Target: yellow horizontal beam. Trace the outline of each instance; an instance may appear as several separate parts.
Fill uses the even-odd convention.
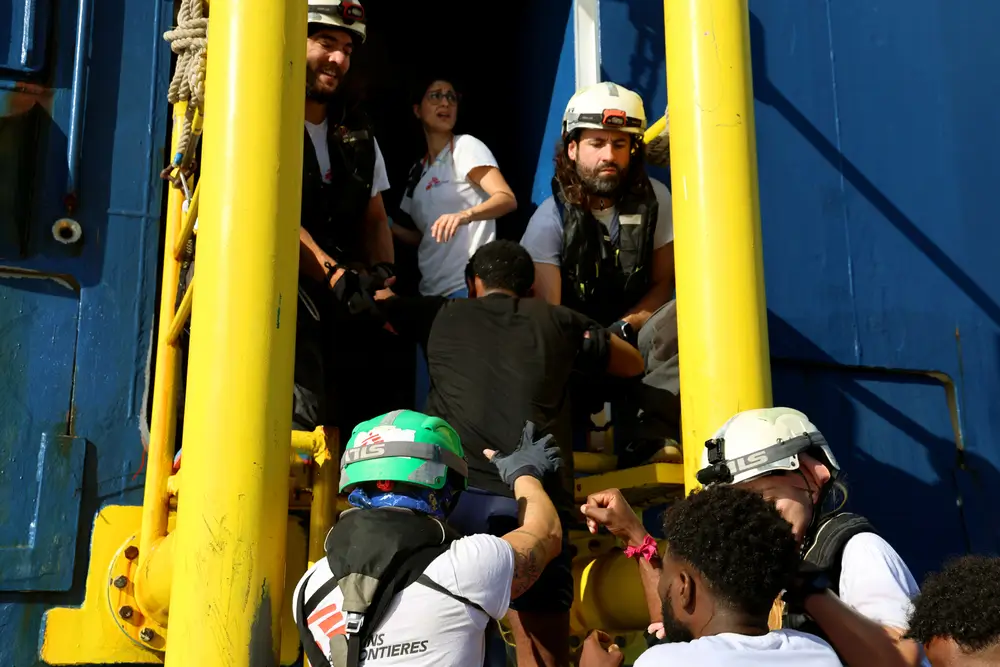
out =
[[[610,488],[619,488],[628,497],[628,491],[640,490],[648,492],[659,487],[682,488],[684,483],[684,473],[683,464],[671,463],[657,463],[632,468],[579,478],[575,480],[575,497],[577,501],[585,501],[588,495]]]
[[[666,129],[668,121],[666,116],[659,119],[649,126],[644,135],[644,143],[649,144],[655,139]]]

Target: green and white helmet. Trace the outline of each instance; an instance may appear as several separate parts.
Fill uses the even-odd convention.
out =
[[[357,485],[368,482],[391,481],[411,484],[440,490],[450,480],[455,491],[467,489],[468,466],[458,434],[447,422],[439,418],[408,410],[397,410],[361,423],[355,428],[342,456],[340,475],[340,491],[350,493]]]
[[[800,468],[799,454],[810,453],[827,466],[832,476],[836,477],[841,468],[823,435],[804,413],[791,408],[776,407],[743,411],[731,418],[707,441],[697,479],[706,486],[713,484],[736,484],[779,471],[794,471]]]

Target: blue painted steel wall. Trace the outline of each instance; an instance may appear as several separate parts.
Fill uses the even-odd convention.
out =
[[[140,432],[155,304],[162,191],[158,173],[163,163],[168,115],[165,94],[171,54],[161,35],[172,20],[173,1],[140,2],[105,0],[94,2],[84,49],[85,81],[77,219],[83,227],[83,241],[74,247],[55,243],[50,229],[54,221],[66,214],[67,157],[77,5],[72,1],[14,0],[1,6],[0,36],[0,173],[20,178],[18,191],[3,190],[2,196],[21,205],[20,213],[5,205],[0,212],[0,589],[0,665],[36,666],[43,609],[53,605],[76,605],[82,601],[92,523],[97,508],[105,503],[141,503],[143,447]],[[19,268],[62,276],[61,281],[10,276]],[[26,126],[40,132],[28,141],[15,141]],[[25,6],[38,10],[25,24]],[[31,28],[27,44],[20,37],[26,24]],[[20,156],[17,170],[10,170],[16,152]]]
[[[995,267],[1000,238],[994,191],[1000,168],[1000,135],[992,131],[992,110],[1000,96],[1000,81],[980,74],[979,64],[1000,58],[1000,45],[987,28],[1000,20],[1000,5],[992,3],[940,3],[929,0],[868,0],[848,3],[758,0],[750,1],[760,185],[775,401],[807,410],[833,443],[851,487],[851,506],[870,515],[919,576],[953,553],[1000,551],[1000,527],[995,510],[1000,499],[1000,409],[1000,276]],[[651,117],[664,107],[661,2],[601,0],[602,68],[607,77],[641,91]],[[963,452],[958,452],[944,384],[922,372],[943,373],[955,386]]]

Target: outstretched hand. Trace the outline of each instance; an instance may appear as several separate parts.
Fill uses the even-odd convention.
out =
[[[502,480],[512,488],[516,479],[521,476],[528,475],[540,480],[546,475],[557,471],[563,463],[558,449],[551,435],[546,435],[538,440],[534,439],[535,425],[528,420],[523,430],[520,443],[511,454],[504,454],[488,449],[484,450],[484,454],[497,468]]]

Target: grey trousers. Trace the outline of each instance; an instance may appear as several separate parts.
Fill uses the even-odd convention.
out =
[[[645,371],[640,386],[635,393],[635,400],[639,409],[637,436],[641,439],[657,439],[669,438],[680,441],[680,386],[679,377],[676,302],[672,300],[655,311],[638,332],[638,348],[644,359]]]

